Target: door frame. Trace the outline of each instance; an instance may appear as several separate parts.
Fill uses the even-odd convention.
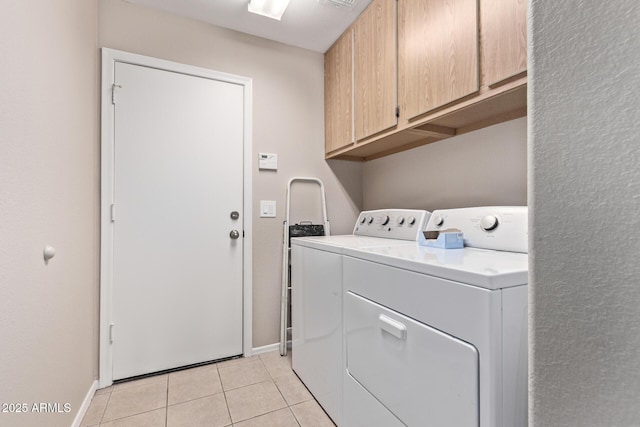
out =
[[[100,259],[99,374],[99,388],[108,387],[113,383],[112,367],[113,359],[110,337],[110,327],[112,320],[113,296],[113,224],[111,220],[111,208],[114,192],[114,111],[112,99],[116,63],[120,62],[241,85],[244,89],[243,169],[243,278],[243,328],[243,354],[246,358],[252,355],[252,157],[252,78],[239,76],[112,49],[102,48],[101,105],[101,193],[100,226],[101,248]]]

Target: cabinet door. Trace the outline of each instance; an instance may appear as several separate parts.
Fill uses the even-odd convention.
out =
[[[526,47],[527,43],[526,14],[527,4],[526,0],[481,0],[481,29],[484,77],[485,85],[490,86],[525,71],[527,66],[527,52]]]
[[[404,116],[410,119],[471,94],[479,90],[477,0],[399,0],[399,78],[400,92],[406,112]]]
[[[397,51],[396,36],[397,32],[396,1],[388,0],[374,0],[357,20],[354,26],[354,55],[355,69],[354,84],[355,100],[354,104],[355,116],[355,130],[356,140],[360,140],[389,128],[397,124],[396,110],[397,104]]]
[[[353,120],[352,111],[353,105],[352,91],[353,79],[352,64],[353,60],[352,51],[352,32],[348,29],[325,54],[325,149],[326,153],[345,147],[353,142]]]

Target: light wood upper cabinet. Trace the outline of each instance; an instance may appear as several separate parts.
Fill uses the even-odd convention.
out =
[[[325,151],[329,153],[349,145],[354,142],[353,137],[353,116],[352,106],[353,102],[352,95],[353,76],[352,69],[353,56],[352,45],[352,31],[348,29],[325,54]]]
[[[347,31],[325,55],[326,158],[357,160],[370,160],[524,116],[527,112],[526,41],[526,0],[374,0]]]
[[[385,130],[397,124],[396,110],[397,104],[397,87],[396,8],[396,1],[390,0],[374,0],[354,24],[354,98],[355,134],[357,141]]]
[[[527,35],[526,14],[527,4],[526,0],[481,0],[481,29],[484,81],[486,86],[492,86],[525,71],[527,67]]]
[[[398,18],[399,22],[398,36],[399,48],[398,57],[400,98],[403,103],[403,116],[410,119],[479,91],[478,38],[477,0],[399,0]]]

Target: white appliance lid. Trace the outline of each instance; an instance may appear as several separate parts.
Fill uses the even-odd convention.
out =
[[[392,246],[407,245],[407,241],[388,238],[361,236],[355,235],[339,235],[335,236],[320,236],[291,238],[291,244],[301,246],[338,253],[343,253],[343,248],[361,248],[387,246]]]
[[[344,255],[441,278],[492,290],[528,284],[528,254],[474,248],[450,249],[440,249],[422,246],[416,243],[388,247],[350,248],[344,248]]]

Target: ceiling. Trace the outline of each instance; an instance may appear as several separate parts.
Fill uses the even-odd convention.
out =
[[[292,0],[280,21],[275,20],[248,12],[247,7],[249,0],[127,0],[128,2],[163,10],[174,14],[199,20],[230,29],[319,52],[324,53],[344,31],[360,14],[372,0],[355,0],[353,7],[337,6],[326,0]]]

